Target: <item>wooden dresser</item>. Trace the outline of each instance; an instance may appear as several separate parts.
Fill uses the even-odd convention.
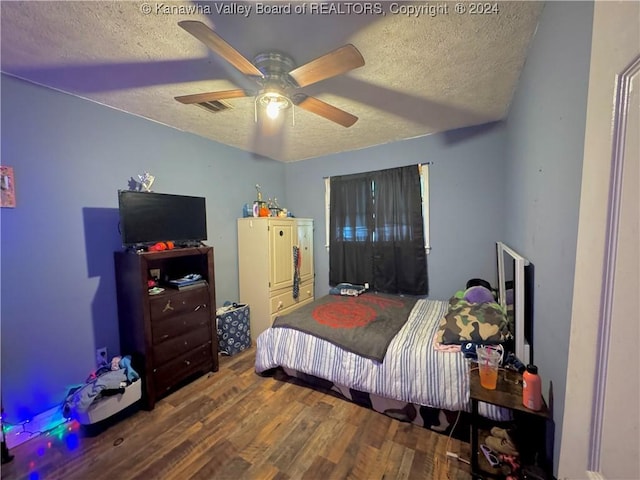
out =
[[[115,252],[115,266],[121,355],[132,355],[134,369],[141,375],[143,382],[143,401],[147,409],[153,409],[158,398],[171,391],[199,373],[218,370],[217,338],[215,324],[215,284],[213,247],[196,247],[154,252],[133,253],[125,252]],[[179,289],[168,288],[165,283],[170,279],[180,278],[191,273],[199,274],[207,282]],[[160,286],[166,289],[155,296],[148,293],[148,281],[155,273],[160,279]]]

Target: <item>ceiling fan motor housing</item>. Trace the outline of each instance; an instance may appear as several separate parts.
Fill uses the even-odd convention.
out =
[[[253,64],[264,74],[264,78],[258,80],[262,88],[261,94],[265,94],[271,92],[276,92],[288,98],[288,91],[298,86],[288,72],[294,69],[296,65],[293,59],[289,56],[280,52],[271,51],[258,54],[254,59]]]

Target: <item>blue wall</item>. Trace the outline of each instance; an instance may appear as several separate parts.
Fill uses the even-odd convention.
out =
[[[2,400],[10,422],[17,423],[61,403],[70,387],[82,383],[95,366],[95,348],[107,346],[110,356],[120,354],[112,252],[121,248],[118,230],[117,189],[127,189],[129,179],[148,170],[157,177],[152,189],[158,192],[206,196],[207,202],[208,244],[215,248],[217,303],[238,299],[237,245],[236,218],[241,216],[243,204],[255,198],[255,184],[260,182],[266,194],[277,197],[286,204],[284,164],[264,159],[255,159],[249,154],[103,106],[23,82],[3,75],[1,79],[2,95],[2,164],[14,167],[16,186],[17,208],[1,210],[1,230]]]
[[[502,200],[504,193],[504,130],[502,124],[497,123],[404,141],[290,164],[286,170],[287,197],[296,216],[315,218],[314,242],[315,246],[316,295],[328,294],[328,252],[325,246],[324,177],[430,162],[430,207],[431,253],[427,256],[431,298],[448,299],[456,291],[463,288],[470,278],[482,277],[497,285],[497,271],[495,259],[495,244],[502,236],[504,206]]]
[[[541,15],[538,30],[531,46],[506,124],[506,205],[505,242],[532,262],[535,269],[534,312],[534,361],[538,366],[545,386],[553,382],[555,433],[555,456],[558,460],[565,395],[580,195],[593,12],[593,4],[589,2],[547,2]]]

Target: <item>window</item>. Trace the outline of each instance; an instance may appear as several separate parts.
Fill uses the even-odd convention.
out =
[[[326,180],[327,218],[327,243],[329,247],[330,265],[330,285],[345,282],[360,284],[369,283],[372,289],[388,293],[426,294],[428,290],[426,264],[428,245],[425,234],[428,230],[428,216],[422,212],[428,201],[428,172],[426,166],[411,166],[330,178]]]
[[[431,251],[430,241],[429,188],[429,164],[419,164],[418,166],[420,178],[422,205],[423,225],[425,244],[424,244],[427,254]],[[325,179],[325,247],[329,250],[330,220],[330,193],[331,177],[326,177]]]

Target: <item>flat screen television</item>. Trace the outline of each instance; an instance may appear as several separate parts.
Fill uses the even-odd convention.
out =
[[[135,191],[119,190],[118,194],[119,204],[120,230],[122,241],[124,247],[148,246],[160,242],[172,241],[178,246],[185,246],[198,245],[207,238],[206,211],[206,199],[202,197]]]

